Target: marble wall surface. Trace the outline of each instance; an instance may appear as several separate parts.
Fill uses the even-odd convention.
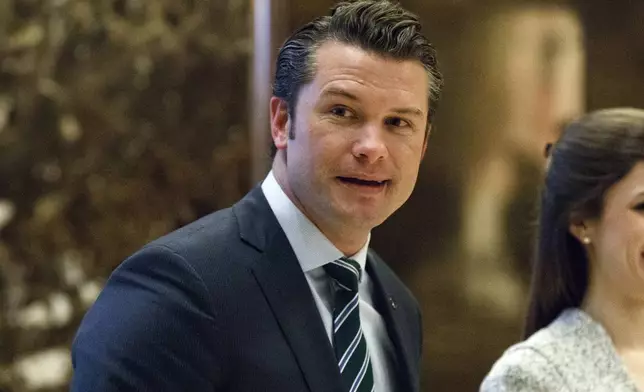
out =
[[[249,165],[247,125],[248,66],[251,50],[250,1],[244,0],[191,1],[131,0],[74,0],[60,1],[4,0],[0,4],[0,342],[0,391],[22,392],[38,390],[63,391],[70,375],[69,346],[82,314],[93,301],[109,273],[124,257],[151,239],[236,200],[247,190]]]

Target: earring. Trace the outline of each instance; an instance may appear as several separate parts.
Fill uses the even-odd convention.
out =
[[[591,243],[591,241],[590,237],[586,236],[584,236],[582,240],[583,243],[587,245]]]

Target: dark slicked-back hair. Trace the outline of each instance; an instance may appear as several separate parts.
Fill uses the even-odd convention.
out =
[[[427,71],[429,78],[429,102],[428,125],[432,121],[440,96],[443,80],[437,64],[435,48],[421,32],[421,25],[417,16],[403,8],[399,4],[384,0],[360,0],[338,3],[331,10],[330,15],[317,18],[298,29],[287,39],[281,48],[277,60],[273,89],[273,95],[287,102],[289,116],[293,118],[299,92],[302,86],[312,81],[315,75],[315,52],[324,42],[332,41],[348,44],[390,58],[402,60],[419,60]]]

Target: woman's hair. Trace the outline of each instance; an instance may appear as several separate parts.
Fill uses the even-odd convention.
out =
[[[569,232],[570,223],[599,217],[602,212],[604,197],[608,189],[629,173],[635,164],[644,160],[644,110],[628,108],[617,108],[596,111],[583,116],[567,126],[559,139],[550,149],[549,161],[541,196],[540,214],[528,312],[523,337],[528,337],[554,320],[566,308],[580,306],[585,296],[588,284],[589,264],[583,245]]]

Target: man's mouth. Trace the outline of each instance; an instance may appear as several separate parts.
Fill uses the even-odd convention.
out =
[[[348,184],[357,185],[376,188],[382,187],[388,184],[391,180],[381,180],[383,181],[362,179],[353,177],[336,177],[341,181]]]

